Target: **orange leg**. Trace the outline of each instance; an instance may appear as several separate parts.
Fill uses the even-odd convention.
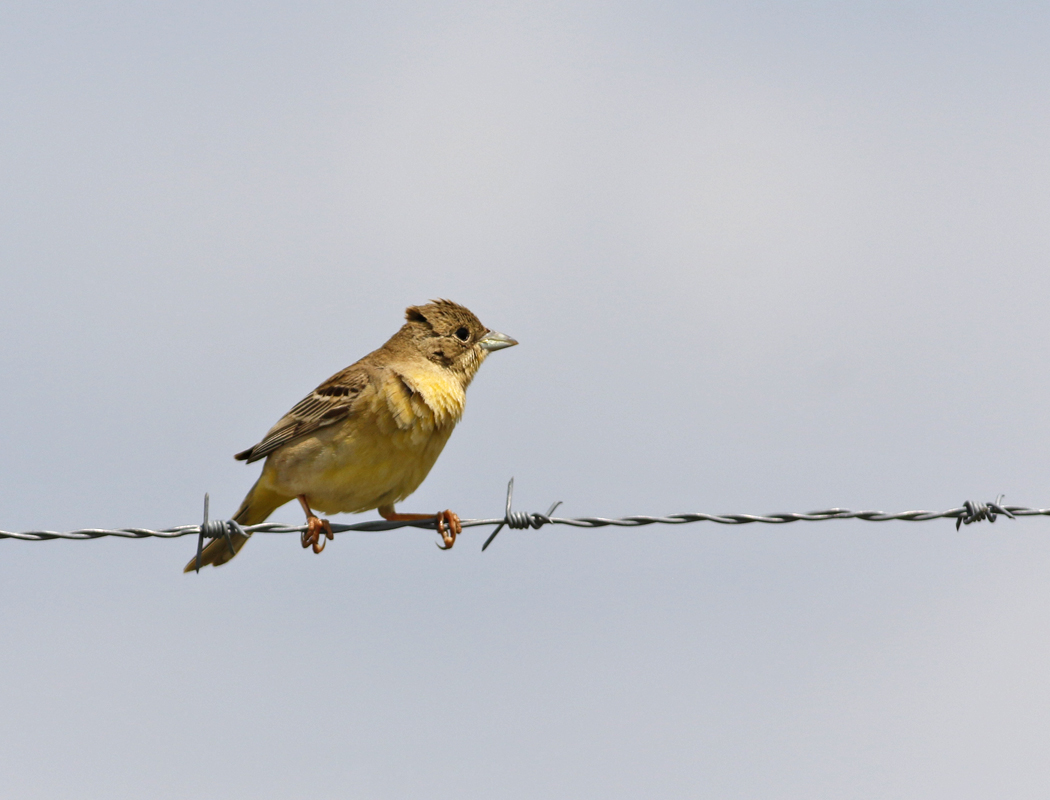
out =
[[[383,518],[389,521],[410,521],[435,519],[438,532],[442,537],[444,543],[438,547],[444,550],[451,549],[455,542],[457,536],[462,530],[460,519],[457,514],[448,510],[439,512],[435,515],[412,513],[400,513],[395,511],[392,505],[378,507],[378,511]]]
[[[305,495],[299,495],[298,499],[307,517],[308,529],[301,534],[301,544],[304,549],[312,546],[314,553],[322,552],[326,544],[326,540],[334,539],[329,520],[319,518],[312,512]]]

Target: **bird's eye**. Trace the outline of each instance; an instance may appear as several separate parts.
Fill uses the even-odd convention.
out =
[[[455,331],[455,336],[462,341],[465,342],[469,339],[470,334],[468,329],[465,327],[461,327]]]

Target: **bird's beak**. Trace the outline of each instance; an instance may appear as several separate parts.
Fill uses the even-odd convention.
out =
[[[504,334],[494,331],[489,330],[478,343],[482,349],[491,352],[513,346],[519,344],[516,340]]]

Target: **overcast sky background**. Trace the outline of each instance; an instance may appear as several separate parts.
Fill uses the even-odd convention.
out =
[[[198,523],[206,490],[215,516],[230,516],[259,471],[232,460],[318,382],[377,347],[400,326],[405,306],[448,296],[522,344],[488,359],[471,389],[465,417],[427,481],[400,509],[497,517],[512,475],[517,509],[541,512],[558,499],[565,515],[950,508],[970,499],[1049,507],[1050,12],[1044,3],[37,3],[0,5],[0,529],[161,526]],[[30,798],[1045,797],[1050,790],[1050,519],[954,527],[952,522],[507,531],[482,555],[486,529],[471,529],[445,554],[430,531],[340,535],[317,557],[290,536],[257,536],[231,565],[183,576],[196,541],[0,542],[0,795]],[[299,524],[300,509],[287,505],[272,519]]]

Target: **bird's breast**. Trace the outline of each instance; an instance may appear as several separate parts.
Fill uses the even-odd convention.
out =
[[[428,362],[422,364],[393,370],[386,376],[385,395],[396,417],[407,425],[440,426],[450,423],[454,425],[461,418],[465,405],[465,384],[457,374]]]

